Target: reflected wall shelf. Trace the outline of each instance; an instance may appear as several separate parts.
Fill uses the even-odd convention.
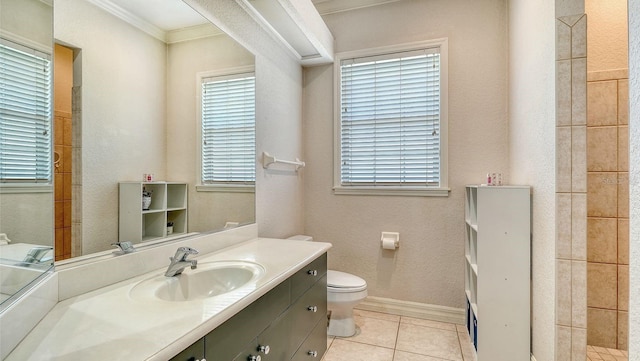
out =
[[[467,310],[466,315],[466,323],[470,338],[476,349],[478,361],[530,361],[530,186],[466,186],[465,191],[465,290]]]
[[[187,233],[187,191],[188,187],[187,183],[165,182],[120,182],[119,187],[119,242],[130,241],[136,243],[167,237],[167,222],[173,222],[173,234]],[[152,200],[148,210],[142,210],[142,189],[152,192]]]

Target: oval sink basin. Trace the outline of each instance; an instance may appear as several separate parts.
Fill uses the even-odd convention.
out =
[[[131,289],[130,294],[132,298],[156,299],[173,302],[200,300],[217,296],[231,292],[245,286],[254,285],[256,280],[264,274],[264,268],[258,264],[245,261],[217,261],[199,263],[196,269],[185,269],[182,274],[172,277],[167,277],[163,275],[155,276],[140,282]]]

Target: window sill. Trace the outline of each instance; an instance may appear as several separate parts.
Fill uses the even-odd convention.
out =
[[[235,193],[255,193],[255,185],[234,185],[228,184],[222,185],[205,184],[207,185],[196,185],[196,192],[214,192]]]
[[[50,184],[36,184],[14,183],[12,184],[8,183],[0,184],[0,194],[11,194],[34,193],[53,193],[53,186]]]
[[[400,187],[386,186],[370,187],[354,186],[350,187],[336,186],[333,189],[335,195],[363,195],[386,196],[411,196],[434,197],[448,197],[450,192],[450,188],[436,188],[414,187]]]

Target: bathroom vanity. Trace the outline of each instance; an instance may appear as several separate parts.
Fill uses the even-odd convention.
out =
[[[326,253],[300,270],[185,350],[170,360],[175,361],[197,360],[204,358],[210,361],[243,360],[256,360],[259,355],[262,361],[304,360],[321,359],[326,349],[327,306],[326,299]]]
[[[9,355],[5,360],[76,360],[85,358],[95,360],[215,360],[250,360],[252,355],[257,360],[320,360],[326,349],[326,252],[332,246],[326,243],[257,238],[197,257],[198,267],[194,270],[186,268],[181,276],[183,280],[216,270],[216,265],[236,265],[240,269],[252,269],[242,285],[211,297],[192,296],[167,298],[164,287],[179,280],[163,276],[166,268],[156,270],[61,301],[45,317]],[[188,287],[199,287],[189,283]]]

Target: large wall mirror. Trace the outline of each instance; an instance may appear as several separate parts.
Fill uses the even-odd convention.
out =
[[[0,0],[2,38],[29,46],[42,43],[38,51],[48,53],[52,63],[51,141],[48,161],[52,183],[37,184],[37,192],[31,191],[23,181],[19,187],[4,181],[0,185],[0,218],[0,257],[22,266],[30,250],[50,247],[49,252],[39,252],[27,268],[97,255],[111,255],[114,242],[130,240],[137,248],[195,233],[209,232],[255,222],[255,151],[254,102],[250,79],[254,76],[254,56],[231,38],[220,31],[180,0],[56,0],[53,7],[50,0]],[[136,185],[139,190],[122,197],[122,182]],[[142,190],[151,194],[152,202],[148,210],[144,210]],[[121,212],[123,202],[136,203],[136,211]],[[210,98],[215,92],[227,97],[222,103]],[[152,174],[152,182],[142,183],[144,174]],[[27,34],[20,34],[16,24],[22,24]],[[123,233],[123,224],[137,232]],[[12,193],[4,191],[14,186]]]

